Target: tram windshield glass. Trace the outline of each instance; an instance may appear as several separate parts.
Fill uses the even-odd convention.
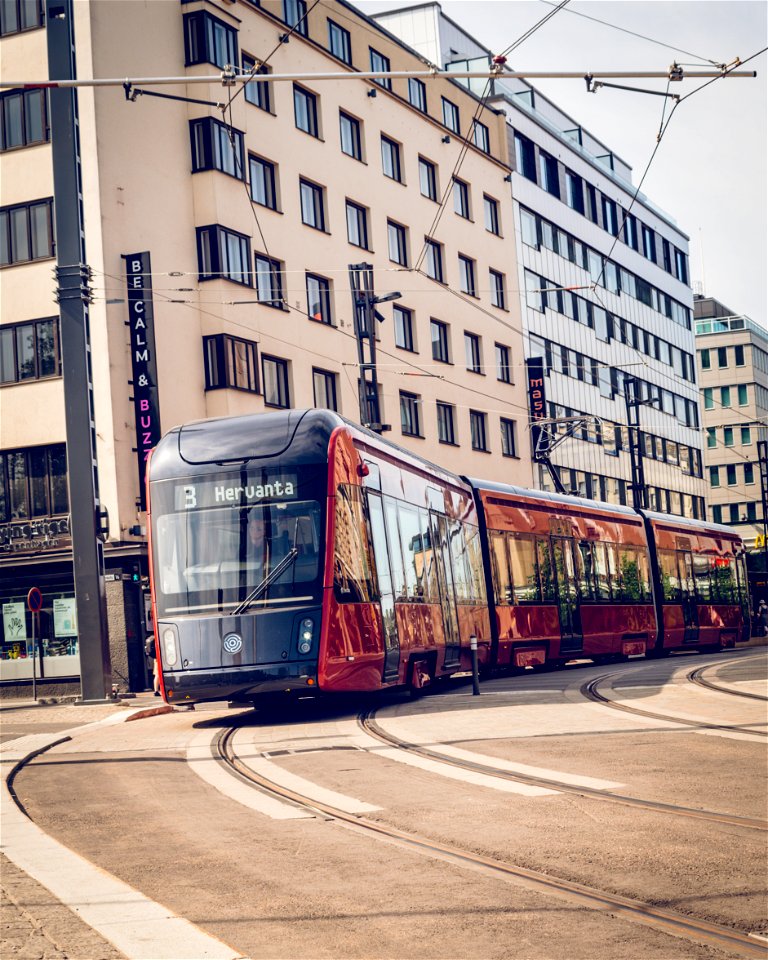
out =
[[[323,527],[322,490],[318,484],[327,467],[307,468],[280,473],[249,469],[247,475],[233,474],[153,483],[151,489],[153,533],[153,575],[159,617],[230,613],[261,585],[253,604],[255,610],[274,603],[319,600],[321,588]],[[275,575],[282,562],[282,571]]]

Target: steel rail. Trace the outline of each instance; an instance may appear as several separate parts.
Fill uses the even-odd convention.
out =
[[[717,684],[705,679],[702,674],[711,667],[704,666],[691,671],[686,678],[691,682],[714,691],[730,695],[762,701],[768,701],[768,697],[758,694],[737,690]]]
[[[358,723],[365,732],[388,745],[428,759],[498,778],[608,802],[645,809],[651,812],[657,812],[738,826],[753,830],[768,831],[768,821],[713,811],[701,810],[614,793],[540,777],[507,771],[484,763],[448,756],[432,749],[404,741],[387,732],[373,719],[376,710],[363,711],[358,717]]]
[[[638,71],[556,72],[552,71],[522,72],[416,70],[412,71],[323,71],[308,73],[237,74],[225,72],[214,75],[199,75],[156,77],[97,78],[74,80],[0,80],[0,88],[21,88],[25,89],[54,88],[148,86],[183,84],[215,83],[230,86],[240,83],[262,83],[327,80],[378,80],[408,78],[417,78],[428,80],[439,78],[460,79],[497,79],[502,80],[525,79],[644,79],[685,80],[727,78],[735,77],[756,78],[757,71],[715,70],[684,73],[678,78],[672,78],[669,71]]]
[[[231,741],[238,725],[220,733],[215,741],[220,760],[241,778],[247,780],[259,789],[367,836],[374,836],[397,842],[405,847],[459,866],[467,866],[498,878],[520,882],[537,891],[566,897],[589,907],[681,937],[732,951],[740,956],[765,958],[765,947],[753,937],[732,928],[683,915],[630,898],[604,892],[592,887],[512,864],[504,863],[461,848],[438,842],[362,816],[354,815],[275,783],[252,770],[235,756]]]
[[[674,715],[661,714],[636,708],[610,699],[597,690],[597,685],[618,674],[607,674],[588,681],[581,686],[580,691],[583,697],[611,708],[647,718],[689,726],[701,729],[710,729],[726,731],[732,733],[746,733],[764,737],[768,736],[768,731],[755,729],[755,725],[729,725],[693,720]]]

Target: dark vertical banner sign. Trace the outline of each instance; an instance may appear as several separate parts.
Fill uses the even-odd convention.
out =
[[[146,509],[146,494],[145,487],[146,465],[150,450],[155,446],[161,437],[159,410],[150,257],[148,252],[124,255],[128,293],[131,356],[140,500],[142,510]]]
[[[535,461],[541,459],[541,454],[546,454],[548,445],[540,447],[540,440],[543,430],[537,425],[537,421],[547,418],[546,403],[544,365],[544,360],[540,357],[532,357],[526,359],[529,410],[531,421],[532,454]]]

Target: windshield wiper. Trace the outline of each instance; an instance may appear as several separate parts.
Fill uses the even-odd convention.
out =
[[[243,612],[253,603],[260,598],[267,589],[296,559],[298,555],[298,549],[294,546],[277,566],[252,590],[245,599],[232,610],[231,615],[237,615]]]

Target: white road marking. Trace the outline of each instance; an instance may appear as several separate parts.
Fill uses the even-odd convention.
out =
[[[94,728],[96,723],[62,733],[22,737],[4,746],[0,766],[0,814],[3,824],[1,851],[18,867],[47,889],[63,904],[131,960],[183,960],[193,957],[203,960],[236,960],[242,956],[223,942],[205,933],[191,923],[85,859],[46,834],[22,813],[14,801],[6,780],[16,764],[37,750],[67,735],[74,736],[81,730]],[[126,712],[99,723],[121,722],[128,718]]]
[[[217,734],[203,729],[194,737],[187,747],[187,761],[190,769],[220,793],[237,802],[259,813],[276,820],[302,819],[311,818],[312,814],[294,805],[280,801],[239,780],[214,759],[211,747],[212,741]]]

